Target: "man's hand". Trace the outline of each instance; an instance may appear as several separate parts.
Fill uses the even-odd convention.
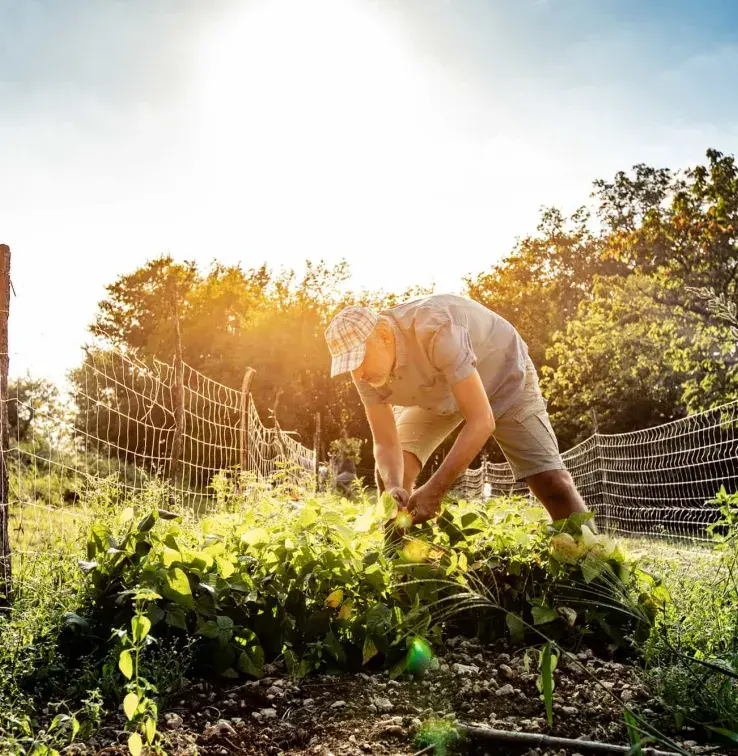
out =
[[[408,504],[408,509],[411,513],[413,518],[413,524],[420,524],[436,517],[440,514],[443,495],[443,491],[436,487],[426,484],[417,489],[410,497]]]
[[[404,488],[397,486],[389,489],[388,492],[395,500],[397,503],[399,509],[406,509],[410,498],[408,491]]]

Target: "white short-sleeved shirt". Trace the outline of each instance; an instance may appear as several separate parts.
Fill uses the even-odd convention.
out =
[[[418,406],[441,416],[459,411],[450,386],[468,377],[476,366],[486,391],[494,416],[500,417],[524,390],[528,348],[513,326],[500,316],[473,300],[456,295],[440,294],[421,298],[381,311],[392,322],[396,343],[396,361],[390,381],[379,389],[363,381],[354,381],[365,405],[387,403],[396,406]]]

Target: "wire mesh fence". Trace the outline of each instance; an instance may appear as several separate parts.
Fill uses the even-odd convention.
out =
[[[707,526],[719,519],[719,511],[711,501],[723,485],[728,491],[738,490],[738,400],[707,411],[651,428],[622,434],[596,434],[562,454],[563,461],[589,507],[596,513],[600,527],[610,533],[628,536],[661,537],[683,541],[710,541]],[[508,464],[488,463],[467,471],[455,482],[454,489],[459,496],[475,498],[504,494],[529,494],[525,482],[516,482]]]
[[[217,496],[215,477],[230,472],[240,481],[244,470],[255,480],[267,485],[278,476],[280,482],[309,488],[315,481],[316,455],[276,424],[266,428],[248,391],[248,382],[240,391],[218,383],[181,362],[147,364],[116,349],[88,349],[83,364],[71,376],[72,391],[65,399],[34,382],[15,381],[5,401],[9,415],[10,437],[5,463],[8,472],[9,550],[14,560],[76,542],[91,516],[90,499],[141,491],[152,480],[167,480],[172,495],[197,513],[214,508]]]

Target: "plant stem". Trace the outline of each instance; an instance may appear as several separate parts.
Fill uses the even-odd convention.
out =
[[[502,741],[533,746],[573,749],[575,751],[582,751],[586,750],[597,753],[618,754],[628,754],[632,748],[625,746],[621,746],[595,741],[573,739],[551,736],[543,734],[498,730],[490,728],[472,726],[459,723],[457,727],[459,731],[471,738],[486,740]],[[674,752],[642,747],[642,753],[646,756],[674,756]]]

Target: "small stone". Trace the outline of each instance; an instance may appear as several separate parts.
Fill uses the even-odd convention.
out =
[[[572,716],[578,715],[578,711],[577,707],[573,706],[562,706],[561,711],[563,713]]]
[[[509,683],[507,683],[497,690],[495,694],[498,696],[508,696],[514,694],[514,690],[513,686]]]
[[[277,711],[273,708],[266,708],[261,710],[261,714],[264,719],[277,719]]]
[[[388,698],[380,697],[375,697],[372,701],[378,711],[387,712],[392,711],[394,707],[392,703]]]
[[[352,743],[353,744],[357,743],[357,740],[355,735],[353,734],[349,736],[348,741]]]
[[[367,706],[367,710],[371,713],[377,713],[378,710],[375,704],[371,703]]]
[[[182,717],[177,714],[170,714],[166,720],[166,727],[171,730],[177,730],[183,725],[183,721]]]
[[[314,703],[314,699],[312,698],[308,698],[303,700],[303,706],[305,707],[309,707],[313,705]]]
[[[514,678],[515,674],[511,667],[506,664],[502,664],[499,666],[499,670],[504,679],[510,680]]]
[[[453,663],[452,669],[456,674],[461,675],[475,675],[479,673],[479,668],[475,665],[471,664],[467,665],[459,663]]]
[[[499,654],[497,658],[500,663],[509,663],[511,659],[511,657],[506,653],[501,653],[503,654]]]
[[[331,706],[332,709],[336,709],[343,708],[346,706],[346,702],[343,700],[339,700],[334,702]]]

